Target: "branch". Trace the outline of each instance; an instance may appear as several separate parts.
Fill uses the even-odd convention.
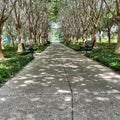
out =
[[[111,13],[114,17],[115,15],[115,14],[111,9],[107,2],[105,1],[107,0],[104,0],[105,3],[108,9]]]

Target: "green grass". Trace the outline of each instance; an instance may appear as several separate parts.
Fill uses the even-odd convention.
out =
[[[120,54],[114,54],[114,50],[116,45],[115,43],[111,43],[110,47],[107,43],[101,43],[103,44],[97,43],[97,49],[94,49],[93,52],[88,52],[84,55],[90,58],[103,64],[104,65],[109,67],[115,70],[120,72]],[[81,47],[82,42],[80,45],[71,45],[73,44],[66,45],[76,51],[80,51],[82,50]]]
[[[25,56],[17,53],[16,50],[17,52],[17,47],[13,49],[12,47],[8,46],[4,48],[6,49],[2,51],[4,52],[3,53],[5,57],[7,60],[3,61],[0,61],[0,83],[1,83],[5,82],[7,78],[10,78],[14,76],[15,74],[16,73],[21,69],[32,60],[35,58],[30,56]]]
[[[47,45],[43,45],[37,48],[39,49],[35,50],[36,53],[39,53],[45,50],[50,44],[45,44]]]
[[[120,71],[120,54],[114,54],[115,45],[117,44],[112,43],[109,47],[108,44],[104,43],[102,44],[97,44],[98,48],[93,51],[93,52],[85,54],[86,56],[92,58],[92,59],[97,61],[105,65],[106,66],[107,66],[117,71]]]
[[[82,43],[78,43],[80,44],[67,44],[66,46],[76,51],[81,51],[82,49],[81,45],[82,47]]]
[[[115,35],[116,36],[111,36],[111,41],[112,43],[116,43],[117,41],[117,36]],[[108,38],[107,37],[103,37],[105,38],[102,38],[102,42],[104,43],[108,42]],[[99,42],[99,38],[97,38],[97,42]]]
[[[27,64],[34,59],[34,57],[26,54],[29,54],[25,52],[26,53],[22,52],[24,53],[17,53],[16,50],[17,52],[17,47],[14,48],[14,49],[8,45],[5,47],[5,50],[3,50],[3,53],[6,59],[7,57],[7,60],[5,61],[0,61],[0,84],[6,82],[7,79],[13,77],[15,74],[16,73],[20,70]],[[38,48],[35,52],[41,52],[45,50],[48,46],[49,45],[44,45],[46,46],[42,46]]]
[[[5,61],[0,63],[0,83],[4,82],[4,81],[6,78],[10,78],[14,76],[14,74],[18,72],[19,70],[23,68],[23,66],[24,66],[32,60],[33,60],[33,57],[27,56],[17,56],[17,55],[13,57],[8,60]]]

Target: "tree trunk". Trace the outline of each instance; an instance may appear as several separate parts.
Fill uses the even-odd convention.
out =
[[[96,27],[93,28],[92,36],[92,40],[95,40],[96,42]]]
[[[79,36],[79,32],[76,32],[75,35],[76,43],[78,43]],[[70,38],[70,37],[69,36],[69,38]]]
[[[92,41],[96,41],[96,31],[97,27],[94,26],[93,28],[92,37]],[[93,47],[97,47],[96,42],[95,43]]]
[[[14,38],[15,37],[11,36],[11,40],[13,48],[15,47]]]
[[[119,54],[120,52],[120,20],[118,23],[118,37],[117,44],[115,49],[115,53]]]
[[[22,46],[21,39],[22,35],[21,28],[18,28],[17,33],[18,31],[18,52],[23,52],[23,47]]]
[[[39,39],[39,43],[38,43],[40,47],[41,43],[41,34],[39,34],[39,38],[37,39]]]
[[[37,45],[36,33],[35,31],[34,36],[34,44]]]
[[[110,33],[111,29],[109,27],[108,29],[108,44],[110,47],[111,39],[111,34]]]
[[[3,44],[1,44],[2,48],[3,51],[5,49]]]
[[[83,31],[82,37],[83,43],[87,38],[87,31]]]
[[[2,28],[3,28],[1,24],[0,29],[0,60],[4,60],[5,59],[2,51]]]
[[[101,29],[98,30],[99,34],[99,42],[102,43],[102,34]]]
[[[30,34],[29,38],[30,36],[29,40],[31,46],[32,44],[32,33],[33,32],[29,31],[30,33]]]

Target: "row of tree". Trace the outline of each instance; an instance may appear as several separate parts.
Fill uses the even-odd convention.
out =
[[[40,41],[42,37],[43,42],[47,42],[48,38],[48,26],[49,28],[48,21],[48,17],[47,12],[48,5],[46,0],[9,0],[0,0],[0,60],[4,59],[4,56],[2,50],[2,32],[4,27],[5,29],[9,35],[12,41],[14,47],[14,40],[17,39],[18,39],[18,52],[22,52],[23,50],[22,43],[22,39],[26,39],[25,40],[28,38],[30,44],[38,44],[37,41],[39,38],[39,44],[41,43]]]
[[[77,40],[81,37],[83,41],[87,40],[90,37],[90,35],[92,40],[96,40],[96,33],[99,33],[100,40],[101,42],[101,32],[103,31],[107,31],[108,35],[108,41],[110,45],[110,40],[111,36],[110,35],[111,27],[116,24],[118,27],[118,39],[115,50],[115,53],[120,53],[120,0],[66,0],[63,5],[60,9],[59,14],[59,19],[61,23],[61,30],[62,30],[65,42],[66,42],[70,43],[73,39],[74,38]]]

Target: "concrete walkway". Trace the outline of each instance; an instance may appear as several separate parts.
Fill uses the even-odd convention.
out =
[[[11,80],[4,85],[0,90],[0,120],[120,120],[120,75],[119,75],[108,68],[101,65],[96,62],[89,59],[64,46],[59,43],[54,43],[43,52],[43,53],[35,55],[35,59],[22,70]]]

